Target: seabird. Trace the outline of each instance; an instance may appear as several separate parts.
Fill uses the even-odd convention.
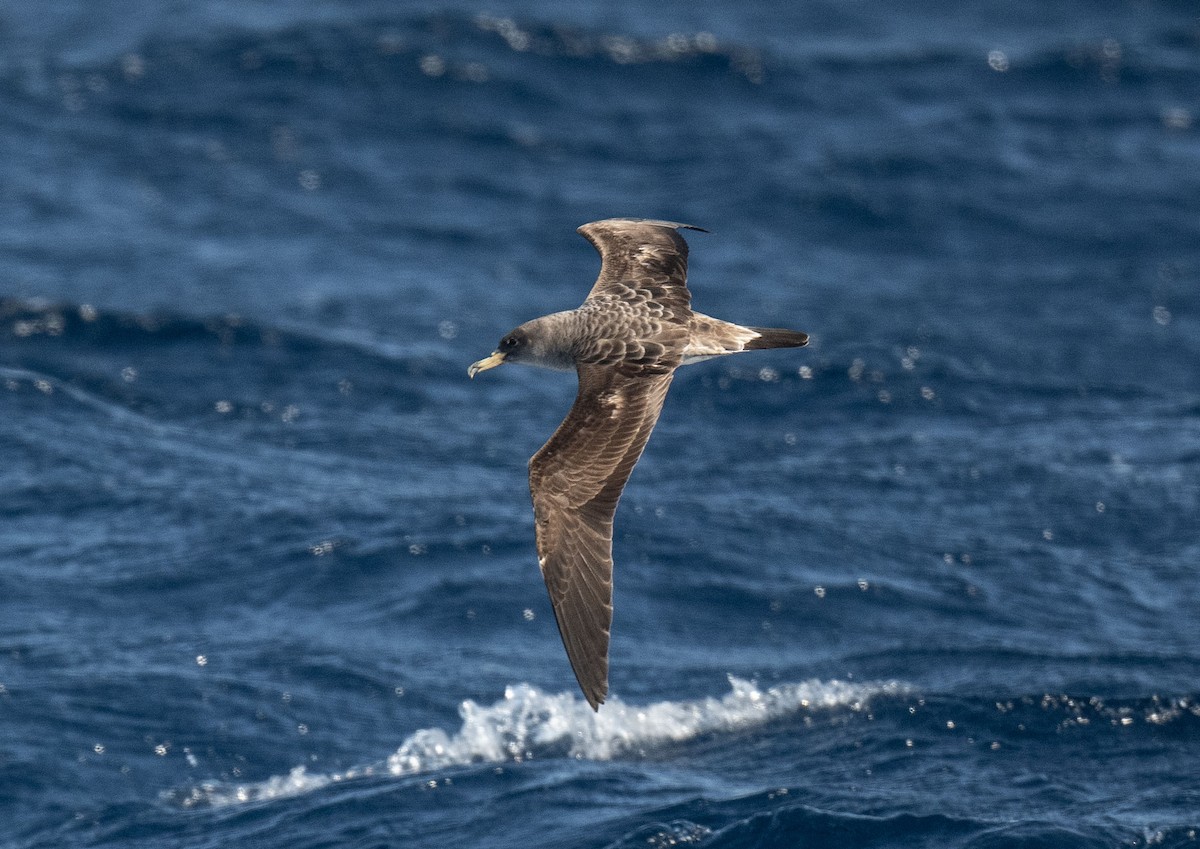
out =
[[[608,692],[608,654],[612,616],[613,520],[618,500],[657,420],[676,368],[696,361],[749,350],[805,346],[809,335],[793,330],[740,326],[692,311],[686,280],[688,247],[678,230],[707,230],[676,222],[622,218],[592,222],[577,229],[602,256],[597,282],[579,308],[535,318],[506,334],[493,354],[470,365],[469,377],[507,362],[578,372],[579,389],[573,407],[550,439],[529,461],[529,479],[534,508],[538,559],[569,661],[588,703],[597,711]]]

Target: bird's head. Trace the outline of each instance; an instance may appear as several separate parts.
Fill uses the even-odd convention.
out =
[[[517,363],[549,369],[570,371],[576,368],[575,347],[575,311],[564,311],[534,319],[519,326],[504,336],[495,351],[489,356],[472,364],[468,370],[469,377],[505,363]]]
[[[489,356],[473,363],[468,369],[469,378],[473,378],[477,373],[491,369],[510,361],[517,362],[521,361],[523,353],[528,350],[530,341],[529,336],[522,328],[518,328],[503,336],[496,350]]]

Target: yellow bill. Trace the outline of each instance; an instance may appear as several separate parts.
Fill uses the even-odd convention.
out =
[[[498,351],[489,356],[470,365],[468,369],[468,374],[470,378],[474,378],[477,373],[494,368],[504,363],[505,359],[505,355]]]

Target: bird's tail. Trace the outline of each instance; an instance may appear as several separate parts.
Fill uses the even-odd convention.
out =
[[[748,327],[720,320],[698,313],[693,313],[689,330],[689,338],[683,353],[682,363],[686,364],[715,357],[751,350],[805,346],[809,340],[808,334],[785,329]]]
[[[751,339],[744,343],[744,350],[754,350],[780,348],[802,347],[808,344],[809,338],[808,334],[803,332],[777,328],[748,327],[748,329],[759,335],[755,338]]]

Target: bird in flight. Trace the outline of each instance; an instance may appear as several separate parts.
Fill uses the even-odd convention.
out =
[[[743,351],[805,346],[809,335],[794,330],[741,326],[692,311],[686,279],[688,247],[678,230],[703,228],[667,221],[620,218],[592,222],[577,229],[602,256],[599,277],[581,307],[536,318],[505,334],[494,353],[468,367],[469,377],[508,362],[577,372],[579,387],[573,407],[550,439],[529,461],[529,478],[534,510],[538,559],[568,658],[585,697],[595,711],[608,693],[608,656],[612,615],[612,544],[614,515],[620,495],[654,428],[676,369],[681,365]]]

